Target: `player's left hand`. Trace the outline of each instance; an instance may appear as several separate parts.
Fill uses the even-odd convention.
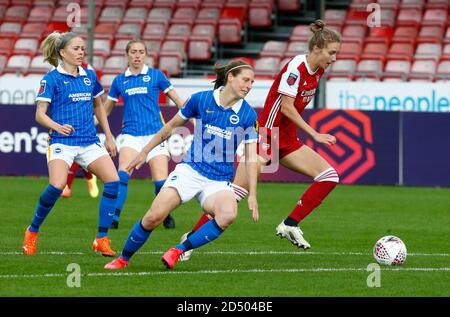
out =
[[[114,158],[117,154],[117,148],[115,143],[113,139],[111,138],[106,138],[104,144],[106,149],[112,158]]]
[[[314,136],[314,141],[318,143],[324,144],[330,146],[336,144],[336,139],[333,135],[327,134],[318,134]]]
[[[257,222],[259,220],[259,216],[258,205],[257,199],[255,195],[249,195],[248,200],[248,206],[249,208],[252,212],[252,218],[254,222]]]
[[[147,155],[148,154],[142,151],[133,159],[133,161],[129,163],[129,164],[126,168],[127,172],[131,174],[132,173],[134,169],[139,169],[145,162]]]

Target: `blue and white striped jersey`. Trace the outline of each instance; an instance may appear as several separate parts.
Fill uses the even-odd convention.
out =
[[[220,105],[219,98],[219,91],[224,87],[220,87],[219,89],[193,94],[178,113],[183,119],[196,118],[196,125],[192,144],[183,158],[183,162],[188,164],[202,175],[210,179],[220,181],[232,181],[234,174],[234,160],[237,148],[241,141],[245,143],[257,142],[257,134],[255,128],[257,116],[256,112],[246,101],[242,99],[231,107],[226,109]]]
[[[107,98],[117,102],[121,94],[124,104],[123,128],[122,133],[137,136],[149,135],[157,133],[163,127],[163,122],[158,103],[159,94],[160,90],[166,93],[173,87],[166,77],[160,70],[151,68],[145,65],[139,75],[133,75],[128,68],[126,72],[119,75],[114,79]]]
[[[76,130],[67,137],[51,129],[49,135],[50,139],[49,144],[59,143],[74,146],[85,146],[99,142],[96,132],[94,121],[93,99],[101,95],[104,91],[98,80],[94,71],[79,66],[79,76],[74,76],[68,73],[59,65],[57,68],[47,73],[40,82],[40,87],[36,101],[44,101],[49,102],[48,113],[52,120],[62,125],[69,124]]]

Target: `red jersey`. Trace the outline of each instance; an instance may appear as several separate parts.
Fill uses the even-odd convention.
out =
[[[286,64],[278,75],[273,83],[266,99],[263,111],[259,114],[258,123],[260,127],[266,127],[270,129],[274,127],[278,127],[282,130],[287,129],[293,129],[295,133],[295,124],[288,119],[280,112],[281,106],[281,95],[286,95],[295,98],[294,105],[300,115],[314,96],[320,79],[324,73],[324,69],[320,68],[314,72],[309,67],[306,60],[306,55],[296,55],[290,62]]]

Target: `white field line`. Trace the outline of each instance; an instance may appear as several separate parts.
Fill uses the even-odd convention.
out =
[[[351,255],[360,256],[371,256],[371,253],[363,252],[328,252],[306,251],[302,250],[296,251],[199,251],[197,250],[193,252],[197,254],[214,255],[328,255],[347,256]],[[51,251],[47,251],[39,252],[38,250],[38,255],[85,255],[89,253],[83,252],[79,252]],[[440,257],[450,257],[450,253],[408,253],[408,256],[417,256]],[[159,255],[164,254],[166,250],[161,250],[159,251],[149,251],[139,252],[136,254]],[[23,255],[22,252],[17,251],[1,252],[0,250],[0,256],[7,255]]]
[[[218,274],[251,273],[311,273],[334,272],[358,272],[367,271],[367,268],[335,268],[331,267],[329,268],[295,269],[249,269],[211,270],[189,271],[165,271],[143,272],[125,272],[121,271],[111,272],[112,271],[101,273],[100,272],[94,273],[85,273],[79,274],[83,277],[101,277],[124,276],[146,276],[169,275],[184,275],[207,274]],[[67,277],[69,273],[65,274],[57,273],[51,273],[47,274],[39,274],[21,275],[17,274],[11,275],[0,275],[0,279],[16,279],[23,278],[27,279],[34,278],[54,278]],[[436,272],[450,271],[450,267],[434,268],[419,267],[411,268],[405,267],[407,268],[387,268],[382,271],[399,271]]]

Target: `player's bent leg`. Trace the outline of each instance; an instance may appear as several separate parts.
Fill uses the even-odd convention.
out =
[[[153,229],[160,225],[164,218],[173,210],[181,204],[181,199],[176,189],[169,187],[165,187],[160,193],[153,202],[152,205],[143,218],[135,224],[128,237],[123,250],[119,258],[105,265],[104,269],[117,269],[126,268],[130,259],[146,242],[150,236]]]
[[[167,268],[172,269],[179,260],[182,253],[194,249],[201,247],[203,245],[213,241],[218,238],[221,234],[235,219],[237,215],[237,204],[234,198],[234,193],[230,190],[222,190],[208,196],[204,201],[202,206],[206,213],[215,211],[215,219],[212,219],[199,228],[197,231],[192,234],[183,242],[168,250],[162,258],[162,262]]]

